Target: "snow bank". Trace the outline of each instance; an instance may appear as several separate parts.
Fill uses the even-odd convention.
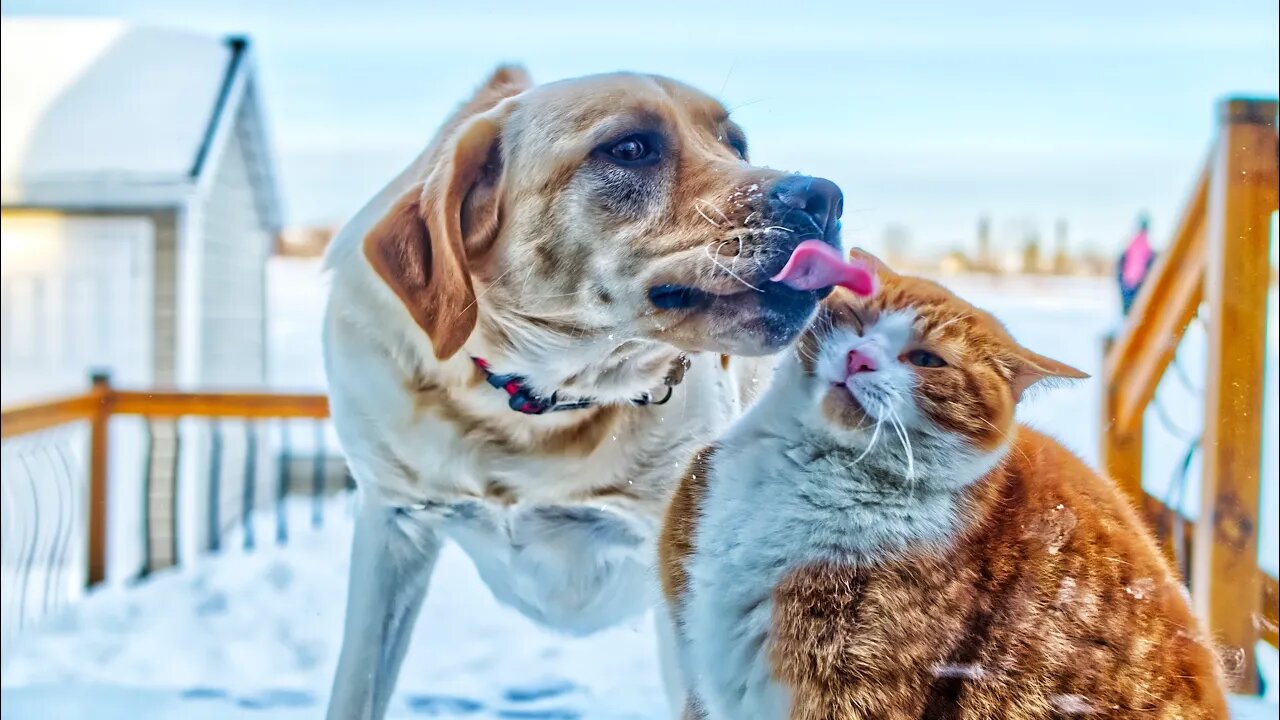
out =
[[[351,524],[347,498],[337,498],[327,507],[325,529],[297,531],[286,548],[264,548],[252,553],[228,552],[189,568],[162,573],[132,588],[108,588],[53,616],[16,642],[2,673],[4,717],[19,720],[46,717],[145,720],[171,718],[236,720],[316,718],[322,714],[339,647]],[[495,602],[462,552],[450,544],[444,551],[403,670],[390,717],[540,718],[546,720],[657,718],[666,716],[649,617],[584,639],[569,639],[541,629]],[[1275,718],[1276,705],[1240,699],[1233,718]],[[1262,659],[1270,677],[1276,676],[1274,651]],[[300,501],[289,510],[301,519],[310,509]]]
[[[132,588],[108,588],[53,616],[14,643],[3,671],[5,717],[22,717],[13,707],[43,708],[40,698],[55,694],[63,703],[75,703],[75,693],[64,694],[59,689],[80,688],[91,699],[98,688],[112,688],[106,697],[120,694],[126,686],[170,691],[141,693],[142,717],[167,717],[175,702],[197,714],[211,707],[209,717],[236,717],[229,710],[265,706],[281,710],[281,717],[315,717],[327,696],[340,642],[351,525],[344,497],[328,508],[324,530],[298,530],[285,548],[266,548],[250,553],[228,552],[188,568],[161,573]],[[651,619],[643,618],[585,639],[569,639],[540,628],[495,602],[462,552],[451,544],[443,552],[402,674],[395,706],[400,712],[477,717],[610,718],[660,717],[664,711]],[[300,502],[291,511],[304,518],[310,507]],[[63,717],[88,717],[69,710]]]

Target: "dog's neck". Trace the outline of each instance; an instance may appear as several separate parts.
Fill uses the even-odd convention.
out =
[[[603,331],[587,333],[558,332],[543,325],[482,311],[477,328],[462,351],[485,361],[493,373],[518,375],[526,387],[543,397],[555,396],[568,400],[589,398],[601,404],[626,403],[662,388],[681,355],[678,349],[663,342],[622,337]]]

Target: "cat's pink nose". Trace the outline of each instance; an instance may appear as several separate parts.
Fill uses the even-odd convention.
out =
[[[875,371],[877,368],[876,362],[869,356],[855,349],[848,352],[847,365],[847,375],[851,376],[863,372]]]

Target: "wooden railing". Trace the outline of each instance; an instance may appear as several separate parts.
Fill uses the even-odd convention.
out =
[[[324,419],[328,417],[327,399],[323,395],[225,392],[134,391],[114,388],[105,375],[94,375],[90,390],[82,394],[4,410],[0,420],[0,436],[6,439],[45,431],[73,423],[86,422],[89,426],[87,485],[87,579],[89,586],[101,582],[105,578],[107,558],[109,472],[110,458],[109,428],[113,417],[138,416],[148,419],[175,419],[191,417],[241,419],[248,421],[267,419]]]
[[[1258,637],[1277,645],[1277,581],[1260,570],[1257,562],[1260,482],[1263,447],[1263,402],[1270,267],[1271,218],[1277,207],[1277,101],[1233,98],[1220,104],[1218,136],[1173,237],[1141,289],[1126,324],[1108,348],[1105,366],[1101,456],[1105,470],[1144,512],[1169,557],[1187,559],[1183,571],[1190,584],[1195,610],[1208,622],[1216,643],[1243,651],[1244,665],[1233,676],[1237,691],[1255,692],[1257,679],[1252,650]],[[1206,325],[1208,357],[1205,387],[1199,520],[1193,524],[1142,489],[1143,418],[1189,324],[1200,312]]]

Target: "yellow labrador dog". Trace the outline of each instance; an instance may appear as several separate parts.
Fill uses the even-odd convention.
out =
[[[456,112],[417,160],[364,207],[336,238],[326,260],[333,277],[325,324],[325,353],[334,421],[360,492],[343,646],[329,711],[333,720],[383,717],[443,538],[453,539],[467,552],[496,597],[540,623],[570,633],[589,633],[641,612],[657,603],[654,540],[672,489],[693,451],[738,416],[756,384],[757,360],[788,345],[808,322],[826,289],[797,289],[771,280],[802,240],[839,244],[840,190],[830,181],[755,167],[748,162],[745,137],[720,103],[690,87],[655,75],[613,74],[533,86],[522,68],[502,67]]]

